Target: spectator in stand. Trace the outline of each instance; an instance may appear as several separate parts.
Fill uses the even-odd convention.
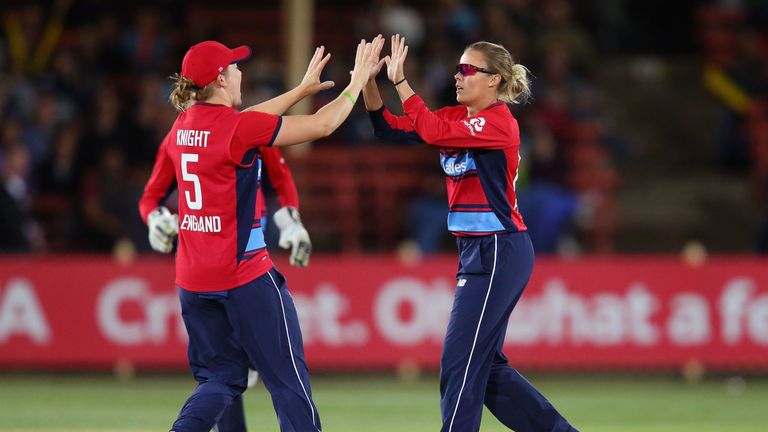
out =
[[[536,52],[548,53],[547,49],[555,41],[560,44],[564,44],[572,60],[572,66],[580,75],[588,75],[595,64],[596,55],[592,44],[584,29],[574,20],[572,2],[568,0],[544,0],[542,4],[542,9],[538,16],[538,24],[533,42]]]
[[[127,147],[132,147],[129,143],[124,142],[131,132],[127,122],[123,116],[121,98],[115,87],[106,86],[101,88],[88,115],[92,120],[85,125],[82,141],[79,146],[80,156],[84,163],[86,170],[97,169],[101,159],[101,155],[106,149],[115,147],[120,152]]]
[[[28,212],[31,201],[30,187],[26,178],[30,168],[30,159],[28,150],[21,144],[12,144],[4,147],[0,156],[0,252],[26,252],[42,248],[39,230]]]
[[[35,206],[38,217],[45,230],[46,242],[49,250],[56,251],[62,251],[75,248],[77,244],[81,239],[79,191],[82,171],[82,166],[78,158],[78,146],[80,139],[80,124],[74,123],[58,130],[53,139],[53,147],[50,155],[38,171],[37,195],[35,199]]]
[[[123,52],[133,66],[136,73],[152,72],[160,65],[168,50],[169,44],[161,20],[161,16],[152,7],[146,7],[139,10],[136,16],[134,26],[125,31],[121,39]]]
[[[3,21],[8,52],[15,73],[36,75],[44,71],[48,65],[60,38],[64,25],[64,18],[71,5],[72,0],[55,0],[48,17],[44,17],[43,6],[35,2],[24,2],[23,6],[8,12]]]
[[[480,24],[480,20],[477,9],[469,2],[465,0],[442,0],[438,9],[442,14],[442,30],[447,33],[449,41],[455,46],[464,46],[471,40],[477,36],[477,31]],[[408,35],[403,35],[410,40]]]
[[[72,49],[63,49],[56,53],[51,68],[42,79],[61,103],[71,105],[70,109],[73,113],[81,116],[85,114],[88,104],[97,88],[92,84],[95,79],[95,71],[84,72],[85,65]]]
[[[132,107],[132,112],[127,116],[131,125],[129,139],[132,144],[128,153],[130,164],[138,169],[144,168],[151,171],[151,162],[156,152],[156,143],[161,142],[167,129],[172,123],[174,119],[172,110],[167,110],[167,87],[165,81],[160,77],[145,76],[141,81],[140,91],[137,102]]]
[[[422,193],[411,201],[407,208],[406,223],[408,231],[408,241],[413,241],[418,248],[419,254],[433,254],[440,251],[446,237],[444,226],[435,222],[447,220],[448,209],[445,203],[446,197],[444,179],[436,175],[429,175],[422,184]]]
[[[558,252],[558,246],[565,237],[569,236],[575,220],[578,202],[577,195],[563,186],[564,176],[567,171],[562,155],[558,150],[555,136],[547,129],[540,126],[532,128],[525,136],[528,143],[525,156],[520,163],[527,167],[525,181],[520,181],[517,188],[520,212],[525,218],[528,231],[537,254],[552,254]]]
[[[150,250],[145,240],[146,230],[141,220],[133,209],[141,194],[141,188],[130,181],[130,167],[127,166],[125,154],[119,146],[109,145],[100,151],[98,169],[87,171],[82,184],[82,211],[86,225],[87,237],[90,241],[89,248],[105,252],[113,251],[115,246],[127,239],[131,241],[132,245],[142,251]]]
[[[22,139],[29,151],[33,167],[38,168],[49,156],[52,145],[51,143],[56,130],[59,125],[60,117],[58,99],[55,95],[49,92],[39,92],[33,118],[26,124],[22,133]]]
[[[757,32],[746,27],[738,28],[737,39],[738,43],[731,54],[733,58],[729,64],[709,64],[704,67],[703,76],[705,86],[718,99],[720,111],[715,133],[718,141],[717,156],[721,168],[738,172],[749,166],[751,160],[754,140],[751,133],[751,122],[768,116],[768,108],[765,107],[768,99],[768,49],[762,46]]]

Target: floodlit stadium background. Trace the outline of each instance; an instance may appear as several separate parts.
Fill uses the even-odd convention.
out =
[[[186,48],[204,39],[254,46],[255,57],[242,65],[244,106],[263,101],[299,83],[314,46],[324,44],[333,55],[324,76],[338,85],[295,108],[296,113],[314,111],[346,84],[355,42],[379,34],[405,34],[410,48],[406,76],[432,109],[455,103],[453,68],[465,45],[483,39],[503,44],[534,74],[532,103],[511,108],[521,125],[523,162],[518,183],[519,204],[538,253],[534,276],[508,327],[506,350],[513,364],[520,367],[576,426],[585,431],[759,431],[768,422],[768,279],[763,255],[768,249],[768,5],[758,1],[497,0],[361,1],[286,0],[282,2],[168,0],[115,4],[94,0],[2,1],[0,35],[0,324],[0,430],[156,430],[168,427],[193,384],[186,367],[185,339],[174,288],[172,258],[151,253],[136,206],[159,144],[176,115],[166,99]],[[392,145],[375,140],[362,103],[332,137],[285,151],[299,190],[301,214],[315,247],[309,269],[291,269],[271,230],[267,238],[297,302],[318,405],[326,430],[437,430],[439,417],[436,371],[454,283],[455,247],[445,229],[445,190],[435,151],[425,146]],[[246,394],[248,422],[252,430],[277,429],[266,392],[259,386]],[[388,107],[398,113],[397,97],[383,77],[380,86]],[[489,414],[482,430],[504,430]]]

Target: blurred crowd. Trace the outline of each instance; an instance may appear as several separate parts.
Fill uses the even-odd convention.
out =
[[[244,65],[243,93],[246,106],[273,96],[295,83],[285,83],[284,54],[279,6],[223,1],[211,6],[205,2],[166,0],[119,6],[95,0],[59,0],[43,2],[3,2],[0,46],[0,251],[109,251],[121,246],[147,251],[146,230],[135,207],[152,166],[156,148],[177,115],[167,102],[171,74],[177,72],[185,50],[192,44],[211,37],[232,44],[254,44],[256,56]],[[533,100],[528,105],[511,107],[521,126],[523,163],[518,181],[519,203],[538,253],[551,253],[575,250],[610,251],[615,222],[615,192],[618,182],[617,168],[631,146],[612,129],[595,76],[602,56],[619,53],[628,37],[624,1],[519,0],[343,1],[316,1],[315,44],[327,43],[335,55],[325,74],[339,85],[345,83],[355,38],[401,33],[409,43],[408,76],[413,86],[432,108],[455,104],[454,66],[464,47],[472,41],[487,40],[505,45],[516,59],[533,71]],[[414,242],[422,252],[434,252],[449,245],[444,226],[433,221],[445,219],[444,187],[435,168],[436,181],[424,181],[422,193],[410,200],[402,236]],[[340,131],[314,147],[341,146],[351,149],[377,144],[362,105]],[[393,112],[399,111],[395,95],[383,81],[385,101]],[[315,97],[315,106],[336,95],[335,89]],[[349,25],[339,26],[337,20],[351,17]],[[250,40],[230,40],[244,34],[252,35]],[[226,20],[236,14],[238,22]]]
[[[705,86],[717,101],[717,117],[715,127],[718,165],[722,170],[737,173],[750,172],[755,199],[762,214],[762,221],[755,237],[755,246],[758,253],[768,254],[768,2],[748,1],[734,4],[720,2],[703,7],[697,12],[698,35],[702,51],[702,78]]]
[[[136,204],[151,167],[157,146],[175,116],[167,106],[168,83],[165,78],[177,60],[171,19],[174,15],[152,8],[137,9],[129,18],[111,12],[97,2],[74,2],[65,0],[47,3],[27,2],[5,7],[0,45],[0,172],[4,188],[0,189],[0,251],[110,251],[120,242],[130,242],[141,250],[147,250],[146,231],[136,211]]]

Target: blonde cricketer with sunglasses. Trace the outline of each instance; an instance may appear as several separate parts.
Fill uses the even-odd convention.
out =
[[[442,432],[475,432],[480,430],[483,404],[507,427],[518,432],[570,432],[576,430],[508,361],[502,350],[509,316],[525,289],[533,269],[534,251],[525,225],[517,207],[515,185],[518,173],[520,138],[518,124],[506,104],[523,102],[530,94],[528,69],[515,62],[503,46],[487,42],[475,42],[465,49],[456,68],[455,79],[457,104],[431,112],[407,82],[403,67],[409,51],[404,39],[397,35],[391,38],[391,54],[378,62],[363,90],[364,99],[377,137],[392,141],[429,144],[439,149],[440,160],[446,179],[449,206],[448,229],[456,237],[459,255],[455,296],[442,352],[440,377]],[[404,116],[394,116],[384,106],[374,79],[383,65],[387,64],[387,77],[393,84],[401,100]],[[376,39],[374,43],[376,58],[381,52]]]

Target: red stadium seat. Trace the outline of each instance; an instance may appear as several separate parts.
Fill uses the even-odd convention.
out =
[[[367,248],[382,250],[392,250],[404,231],[404,214],[409,200],[418,194],[429,169],[438,170],[436,152],[428,148],[399,148],[393,147],[371,148],[348,148],[330,147],[318,145],[306,154],[287,153],[286,157],[292,169],[300,194],[303,217],[313,236],[322,237],[342,252],[359,252]]]

